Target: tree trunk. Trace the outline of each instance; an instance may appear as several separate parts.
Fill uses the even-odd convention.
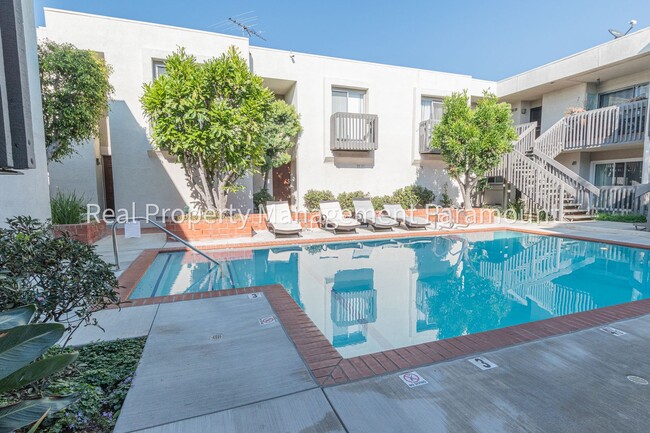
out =
[[[271,170],[267,170],[264,174],[263,179],[263,188],[267,190],[268,192],[268,188],[269,178]]]
[[[225,189],[226,185],[225,181],[220,180],[216,182],[215,195],[215,203],[217,211],[221,214],[226,210],[228,194]]]

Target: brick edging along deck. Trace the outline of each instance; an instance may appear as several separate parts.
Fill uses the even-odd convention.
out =
[[[650,313],[650,299],[641,300],[523,324],[375,353],[351,358],[343,358],[319,329],[282,286],[275,285],[183,294],[139,299],[128,301],[128,306],[146,305],[263,292],[285,330],[318,383],[324,386],[338,384],[453,359],[478,353],[590,328]],[[145,250],[121,276],[120,283],[130,285],[123,288],[121,295],[126,299],[160,250]],[[650,249],[645,246],[613,242],[607,243]],[[550,234],[531,230],[517,230],[522,232],[548,235]],[[557,235],[563,237],[580,239],[580,237]]]

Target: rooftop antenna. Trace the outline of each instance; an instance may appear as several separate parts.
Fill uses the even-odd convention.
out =
[[[250,37],[256,37],[264,41],[267,41],[267,39],[263,37],[260,33],[252,28],[254,24],[248,25],[237,20],[229,16],[228,20],[241,29],[243,33],[247,34],[249,38]]]
[[[617,39],[624,36],[628,34],[637,23],[637,20],[632,19],[629,23],[630,26],[624,34],[620,31],[615,29],[608,29],[608,32],[616,39]]]

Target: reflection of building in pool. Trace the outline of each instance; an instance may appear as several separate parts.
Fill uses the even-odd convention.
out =
[[[359,269],[337,271],[332,279],[327,279],[327,283],[332,283],[331,294],[331,318],[333,326],[333,345],[337,348],[366,342],[367,324],[377,321],[377,294],[374,288],[374,274],[373,269]]]
[[[429,299],[437,295],[437,282],[446,281],[457,271],[462,261],[463,242],[446,236],[438,236],[425,240],[415,248],[416,263],[411,271],[418,274],[416,282],[416,305],[417,309],[416,332],[438,329],[438,325],[435,313],[431,308]]]
[[[568,314],[593,309],[601,306],[631,301],[640,298],[643,285],[648,279],[648,252],[618,246],[579,241],[556,237],[535,237],[525,236],[517,239],[520,245],[518,253],[512,254],[512,250],[503,250],[500,257],[484,257],[479,263],[478,268],[481,276],[490,280],[506,294],[510,299],[523,305],[530,305],[531,301],[552,316]],[[480,251],[481,243],[475,243],[473,248]],[[596,278],[600,274],[604,274],[602,279]]]

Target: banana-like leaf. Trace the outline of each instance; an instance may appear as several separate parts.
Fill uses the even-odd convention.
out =
[[[27,400],[13,405],[0,408],[0,432],[10,432],[38,421],[48,410],[52,413],[60,410],[77,401],[78,397],[76,396],[70,396],[58,398],[45,398],[34,400]]]
[[[0,379],[0,393],[4,393],[10,391],[19,389],[31,383],[51,375],[61,370],[74,361],[77,357],[79,353],[73,352],[53,356],[45,358],[30,364],[5,377]]]
[[[28,432],[29,433],[34,433],[37,431],[41,424],[48,415],[49,413],[49,409],[48,409],[30,429]]]
[[[34,316],[36,309],[35,305],[28,305],[26,306],[20,307],[6,311],[0,312],[0,332],[14,327],[28,324]]]
[[[0,378],[7,376],[25,366],[44,353],[54,344],[60,339],[64,332],[65,327],[61,324],[48,323],[46,324],[34,324],[15,327],[5,331],[4,333],[0,334]]]

